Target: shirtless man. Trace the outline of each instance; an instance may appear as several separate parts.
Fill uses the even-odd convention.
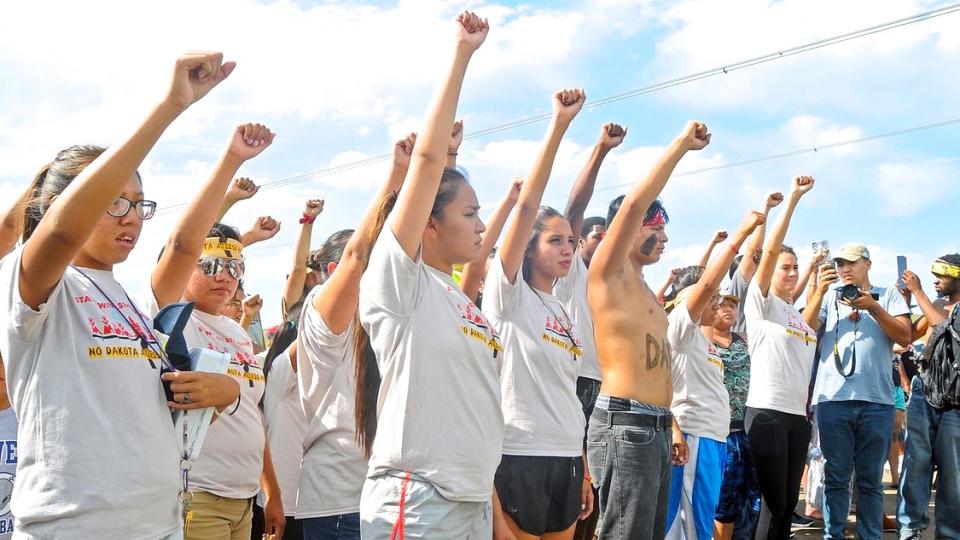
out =
[[[672,398],[671,372],[666,342],[667,316],[643,278],[643,268],[658,261],[665,248],[667,215],[657,198],[680,160],[689,150],[700,150],[708,145],[711,137],[704,123],[690,122],[681,134],[674,140],[646,178],[638,182],[627,196],[613,200],[608,214],[606,235],[594,254],[589,271],[588,303],[592,314],[602,378],[599,398],[590,420],[588,434],[588,459],[590,471],[599,492],[601,514],[600,539],[663,539],[671,473],[672,417],[669,408]]]

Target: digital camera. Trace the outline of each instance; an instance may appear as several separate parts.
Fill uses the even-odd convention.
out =
[[[837,289],[838,300],[849,302],[859,297],[862,291],[854,284],[847,284]],[[875,293],[870,293],[874,300],[879,300],[879,294]]]

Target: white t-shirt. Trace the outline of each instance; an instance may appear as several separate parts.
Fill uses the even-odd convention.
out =
[[[581,342],[582,355],[580,376],[600,381],[601,375],[592,322],[592,317],[587,300],[588,269],[579,255],[575,254],[573,263],[567,276],[558,279],[554,287],[554,294],[564,305],[573,320],[576,331],[576,336]]]
[[[380,234],[361,282],[359,317],[377,356],[382,380],[377,403],[378,427],[369,464],[369,476],[375,476],[391,469],[415,473],[432,483],[444,498],[455,501],[485,502],[491,498],[494,474],[501,459],[504,425],[500,404],[499,366],[502,359],[502,348],[498,337],[481,311],[464,295],[451,276],[424,264],[419,255],[414,261],[403,251],[388,223]]]
[[[757,283],[749,285],[744,305],[751,357],[750,386],[746,405],[752,408],[770,409],[792,414],[805,416],[808,389],[817,341],[816,332],[806,324],[801,314],[795,307],[772,294],[765,299]]]
[[[267,377],[263,399],[263,412],[274,470],[280,489],[285,516],[294,516],[296,512],[300,471],[303,454],[303,442],[307,424],[300,402],[296,373],[293,371],[287,350],[275,357]],[[257,503],[262,509],[265,505],[265,498],[262,490],[257,496]]]
[[[298,337],[298,377],[302,410],[309,422],[303,445],[303,465],[301,470],[296,515],[298,519],[322,517],[359,512],[360,497],[367,470],[367,462],[356,442],[356,431],[354,415],[355,394],[355,368],[353,352],[354,324],[340,335],[334,334],[313,305],[314,298],[325,285],[320,285],[312,290],[304,302]]]
[[[68,268],[39,311],[23,304],[18,285],[21,250],[15,251],[0,261],[0,326],[0,344],[11,401],[23,428],[18,435],[18,476],[12,502],[18,536],[33,538],[101,538],[123,530],[124,538],[156,540],[180,529],[178,494],[179,455],[173,424],[159,377],[161,364],[150,348],[145,351],[137,334],[147,335],[147,347],[160,348],[152,333],[142,327],[152,328],[152,320],[144,314],[142,320],[130,299],[110,271],[82,269],[105,293],[101,292],[76,269]]]
[[[263,417],[258,405],[264,392],[265,380],[260,362],[253,352],[252,342],[246,332],[233,320],[224,316],[205,313],[195,308],[183,332],[188,348],[204,348],[228,354],[231,362],[226,373],[239,382],[241,397],[238,409],[231,415],[235,405],[229,405],[210,426],[199,455],[193,462],[190,474],[190,491],[205,491],[221,497],[236,499],[247,499],[257,494],[263,465],[263,452],[265,437]],[[155,315],[158,311],[156,302],[151,302],[151,313]]]
[[[18,422],[15,412],[12,407],[0,411],[0,540],[10,540],[14,531],[14,518],[11,508],[12,495],[16,481],[17,453],[17,440]]]
[[[500,256],[491,262],[485,286],[484,311],[501,336],[504,348],[503,365],[501,376],[502,409],[506,427],[502,453],[509,455],[574,457],[582,454],[585,417],[576,392],[580,363],[580,341],[559,300],[552,295],[535,291],[519,275],[512,286],[505,275]],[[563,327],[569,328],[569,337]]]
[[[668,341],[671,348],[673,392],[671,409],[683,433],[725,441],[729,433],[730,412],[729,397],[723,378],[723,364],[714,345],[703,335],[698,325],[692,321],[686,302],[680,302],[668,316]]]

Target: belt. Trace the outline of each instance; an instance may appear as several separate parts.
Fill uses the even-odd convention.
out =
[[[622,411],[609,411],[601,409],[594,409],[593,413],[593,417],[609,426],[620,425],[639,427],[652,427],[658,430],[671,428],[673,415],[668,413],[662,414],[650,414]]]

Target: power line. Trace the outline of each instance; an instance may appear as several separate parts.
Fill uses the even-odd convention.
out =
[[[932,10],[793,47],[742,60],[703,71],[598,99],[584,105],[584,109],[591,109],[643,95],[744,69],[776,60],[819,49],[902,27],[960,11],[960,3],[955,3]],[[383,162],[392,159],[392,152],[378,155],[332,167],[317,170],[263,184],[262,189],[275,189]],[[464,140],[474,139],[547,120],[551,117],[552,113],[546,113],[513,121],[464,135]],[[178,203],[159,210],[158,214],[166,214],[188,203]]]

